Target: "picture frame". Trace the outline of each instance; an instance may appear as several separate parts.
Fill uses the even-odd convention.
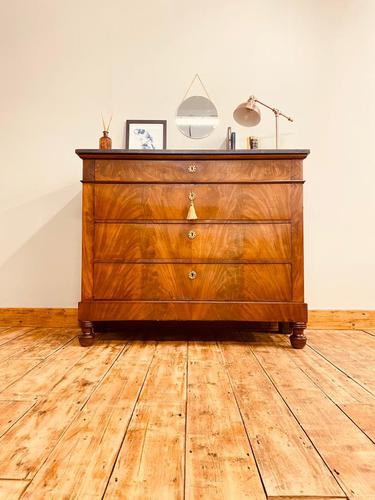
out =
[[[155,150],[162,150],[167,148],[167,120],[143,120],[126,120],[125,147],[128,149]]]

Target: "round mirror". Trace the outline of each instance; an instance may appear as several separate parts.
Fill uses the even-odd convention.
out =
[[[183,101],[178,108],[176,115],[176,124],[178,129],[186,136],[193,139],[205,138],[210,135],[217,125],[218,123],[218,113],[214,104],[207,98],[203,96],[191,96]]]

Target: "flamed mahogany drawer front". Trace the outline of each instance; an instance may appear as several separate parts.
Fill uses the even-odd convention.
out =
[[[126,261],[146,259],[161,259],[212,260],[217,259],[226,260],[285,260],[291,258],[291,241],[290,224],[286,223],[272,224],[254,223],[256,224],[242,223],[223,224],[217,223],[188,224],[180,223],[96,223],[95,228],[95,260],[117,260]]]
[[[291,264],[147,264],[141,263],[133,264],[117,264],[95,263],[94,268],[94,299],[131,300],[178,300],[265,301],[287,301],[291,299]]]
[[[291,218],[290,197],[290,184],[141,184],[96,184],[95,189],[95,219],[100,220],[128,220],[135,219],[150,220],[154,219],[167,220],[177,220],[186,219],[190,205],[189,194],[193,193],[195,207],[198,219],[215,220],[235,220],[287,220]]]
[[[156,161],[146,160],[95,160],[95,179],[99,181],[132,182],[246,182],[256,180],[286,180],[291,179],[291,170],[292,160],[223,160],[217,161],[211,160],[160,160]]]

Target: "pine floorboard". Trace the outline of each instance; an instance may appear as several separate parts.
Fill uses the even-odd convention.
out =
[[[308,345],[327,359],[340,370],[345,373],[372,394],[375,395],[375,370],[368,369],[374,364],[375,354],[375,337],[363,331],[348,331],[316,330]]]
[[[138,335],[134,329],[131,338],[111,333],[104,334],[91,348],[82,348],[77,341],[78,330],[70,328],[0,328],[0,500],[24,498],[83,499],[120,498],[129,499],[233,499],[312,500],[345,498],[363,500],[375,499],[375,331],[308,331],[308,347],[303,350],[291,350],[286,335],[251,332],[245,329],[226,332],[211,325],[207,331],[195,332],[194,338],[172,327]]]
[[[20,337],[34,328],[31,327],[23,327],[25,328],[17,327],[11,327],[7,328],[3,327],[0,331],[0,346],[18,337]]]

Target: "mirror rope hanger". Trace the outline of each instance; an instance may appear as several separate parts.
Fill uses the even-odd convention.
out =
[[[182,101],[184,101],[189,92],[193,85],[196,80],[198,79],[208,99],[211,101],[211,98],[203,82],[198,73],[196,73],[191,82],[186,92],[183,97]]]

